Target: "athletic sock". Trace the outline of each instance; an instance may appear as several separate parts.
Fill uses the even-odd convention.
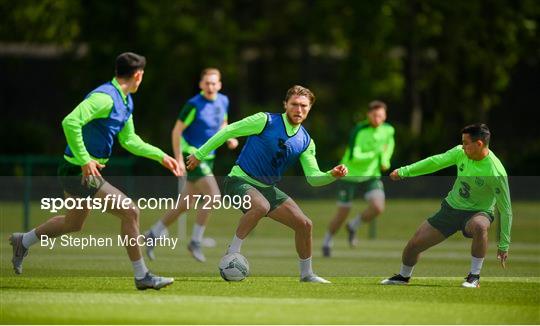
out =
[[[471,268],[470,273],[475,275],[479,275],[483,264],[484,258],[479,258],[472,256],[471,259]]]
[[[235,233],[232,241],[230,246],[228,250],[228,253],[240,253],[243,240],[243,239],[238,238]]]
[[[332,238],[333,236],[328,230],[325,235],[324,241],[323,243],[323,247],[331,247],[333,243],[332,242]]]
[[[349,224],[349,225],[354,231],[358,230],[362,223],[361,214],[358,214],[355,219],[352,220]]]
[[[36,234],[35,229],[32,229],[32,230],[28,232],[23,234],[22,242],[23,246],[27,249],[31,246],[38,242],[39,240]]]
[[[149,271],[145,264],[144,259],[142,258],[136,261],[132,261],[132,263],[134,271],[135,278],[139,280],[144,278],[148,272]]]
[[[164,224],[161,220],[159,220],[152,226],[151,231],[152,233],[155,237],[159,237],[167,227]]]
[[[191,240],[194,242],[201,243],[203,238],[203,234],[205,230],[205,226],[204,225],[200,225],[196,223],[193,225],[192,236]]]
[[[411,277],[414,267],[415,266],[408,266],[403,264],[402,263],[400,272],[399,274],[404,277]]]
[[[312,257],[308,257],[310,258],[303,259],[299,259],[299,263],[301,275],[301,279],[302,278],[309,276],[313,274],[312,267]]]

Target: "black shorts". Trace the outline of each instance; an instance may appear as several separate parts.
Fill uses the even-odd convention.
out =
[[[441,204],[441,209],[427,220],[429,224],[441,232],[446,238],[461,230],[464,236],[469,238],[473,236],[466,233],[465,230],[466,223],[474,216],[479,215],[487,216],[491,224],[494,220],[494,216],[490,212],[482,211],[474,211],[455,209],[448,204],[446,200],[443,200]]]
[[[97,177],[93,176],[85,182],[81,182],[83,181],[81,166],[75,165],[64,159],[58,166],[57,174],[61,185],[64,191],[70,196],[83,198],[88,197],[94,197],[97,192],[106,182],[102,177]]]

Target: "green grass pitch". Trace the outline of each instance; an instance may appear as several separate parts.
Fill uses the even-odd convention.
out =
[[[123,248],[59,248],[51,250],[34,245],[25,263],[23,276],[13,274],[10,263],[11,253],[6,237],[21,227],[21,205],[17,203],[0,203],[1,260],[0,273],[0,324],[84,323],[89,324],[140,323],[243,324],[540,324],[540,222],[538,215],[540,202],[514,202],[513,240],[507,269],[503,270],[496,260],[495,227],[490,232],[490,247],[483,269],[480,289],[464,289],[459,286],[469,270],[470,241],[458,235],[425,253],[416,268],[412,282],[407,286],[379,286],[378,281],[398,271],[402,247],[421,221],[438,208],[439,200],[392,200],[387,202],[387,210],[378,222],[378,236],[376,240],[367,240],[367,227],[360,231],[361,240],[358,248],[348,248],[343,231],[335,237],[334,258],[321,258],[320,247],[327,223],[335,208],[335,201],[297,201],[314,222],[314,269],[318,274],[331,280],[333,285],[298,283],[298,267],[292,231],[272,220],[263,220],[243,244],[243,253],[251,264],[251,276],[241,283],[226,283],[220,277],[216,266],[236,228],[240,211],[215,211],[205,235],[217,239],[217,247],[204,249],[208,259],[206,264],[197,263],[187,254],[185,239],[180,240],[180,247],[173,251],[167,248],[157,248],[158,261],[147,263],[154,273],[175,277],[176,283],[160,291],[136,291],[133,285],[131,266]],[[88,218],[84,232],[76,235],[113,236],[119,229],[119,222],[110,215],[94,214]],[[140,218],[144,230],[163,212],[143,211]],[[32,225],[39,223],[51,215],[32,207]],[[194,219],[191,215],[188,219],[188,231]]]

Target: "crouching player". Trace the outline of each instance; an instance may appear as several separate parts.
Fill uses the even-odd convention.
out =
[[[325,173],[320,171],[315,155],[315,143],[301,124],[306,118],[316,98],[309,89],[297,85],[289,88],[284,101],[285,113],[258,113],[227,126],[212,137],[193,154],[188,157],[187,169],[193,169],[212,151],[232,137],[249,136],[236,163],[224,183],[224,194],[231,196],[249,197],[251,207],[243,210],[244,214],[241,219],[227,253],[239,253],[243,241],[255,227],[261,218],[267,216],[295,230],[296,249],[300,260],[300,282],[330,283],[317,275],[312,271],[312,222],[289,196],[275,186],[286,169],[299,160],[309,183],[313,186],[321,186],[330,183],[347,174],[346,166],[340,165]]]
[[[394,170],[390,175],[392,180],[428,174],[453,165],[458,166],[457,178],[452,189],[442,203],[440,210],[421,225],[403,250],[401,268],[400,273],[382,281],[382,285],[407,284],[412,274],[413,269],[419,259],[420,253],[441,242],[461,229],[464,236],[472,238],[471,253],[471,269],[461,286],[469,288],[479,287],[480,281],[480,273],[487,250],[488,240],[488,230],[494,219],[493,212],[496,205],[500,215],[500,239],[498,245],[497,257],[504,269],[509,249],[512,218],[512,213],[508,182],[506,172],[500,161],[488,147],[490,139],[490,132],[486,124],[473,124],[465,127],[462,131],[462,145],[457,146],[442,154],[432,156],[410,165]]]

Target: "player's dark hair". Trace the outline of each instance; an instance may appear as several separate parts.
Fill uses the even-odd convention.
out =
[[[144,70],[146,63],[146,59],[144,56],[140,55],[130,52],[126,52],[121,54],[116,58],[115,67],[115,73],[116,77],[125,78],[129,78],[133,76],[138,70]]]
[[[477,124],[472,124],[464,127],[461,132],[463,134],[469,134],[471,138],[472,141],[482,140],[482,141],[485,145],[489,145],[491,133],[487,125],[483,123],[475,123]]]
[[[368,112],[370,112],[377,109],[382,108],[385,110],[387,110],[387,106],[386,103],[383,102],[378,100],[374,100],[368,104]]]
[[[293,96],[303,96],[307,97],[310,101],[310,105],[314,104],[316,99],[314,94],[309,89],[299,85],[294,85],[287,91],[286,96],[284,101],[287,102]]]

